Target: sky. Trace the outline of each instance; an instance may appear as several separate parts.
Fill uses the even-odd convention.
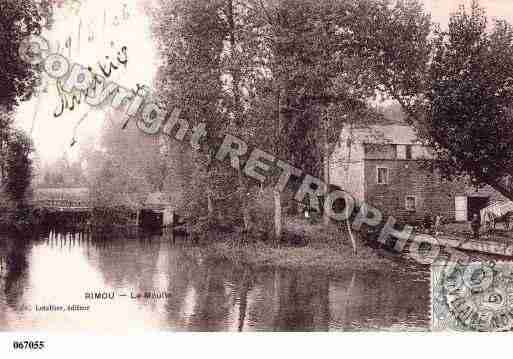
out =
[[[144,10],[145,5],[152,5],[152,0],[63,0],[71,6],[63,6],[57,10],[53,29],[43,35],[49,40],[52,49],[60,52],[75,62],[87,66],[92,66],[96,73],[100,73],[98,62],[104,65],[108,64],[107,55],[111,61],[123,45],[127,47],[128,61],[127,67],[119,66],[109,79],[125,87],[135,89],[137,83],[146,85],[151,88],[155,77],[158,61],[157,55],[152,39],[149,18]],[[29,133],[34,141],[38,157],[44,163],[52,162],[65,155],[70,159],[77,158],[82,144],[98,139],[102,126],[102,122],[106,120],[105,113],[86,104],[80,105],[78,110],[64,112],[62,116],[54,117],[53,113],[60,105],[55,83],[49,82],[46,91],[40,96],[22,104],[18,110],[15,123]],[[460,4],[470,4],[471,0],[423,0],[425,9],[432,14],[432,20],[446,28],[450,13],[455,11]],[[481,0],[481,5],[486,8],[489,17],[501,17],[513,23],[513,8],[511,0]],[[71,45],[68,49],[65,45],[67,38],[71,38]],[[74,138],[76,143],[70,146]]]
[[[459,5],[463,4],[468,7],[472,1],[470,0],[460,0],[456,1],[452,0],[424,0],[423,3],[426,10],[431,13],[433,22],[436,22],[441,24],[443,28],[447,26],[448,20],[451,12],[453,12],[458,9]],[[513,23],[513,5],[512,0],[481,0],[480,2],[481,6],[485,8],[490,19],[495,17],[505,19],[512,23]]]
[[[144,84],[151,87],[157,69],[156,54],[151,37],[149,18],[145,14],[143,6],[145,2],[133,0],[65,0],[72,5],[56,9],[54,28],[42,34],[49,42],[52,51],[59,52],[74,63],[92,67],[95,73],[101,74],[99,63],[108,68],[111,60],[118,66],[118,70],[113,70],[109,80],[130,89],[137,89],[136,84]],[[53,112],[60,109],[60,101],[54,80],[48,83],[47,90],[42,95],[22,104],[18,110],[15,123],[29,133],[34,141],[38,157],[45,163],[57,160],[65,154],[70,159],[76,158],[82,144],[98,137],[105,117],[103,110],[93,108],[83,102],[75,111],[65,110],[61,116],[55,117]],[[127,47],[128,62],[126,68],[115,61],[117,54],[123,46]],[[71,46],[66,47],[67,38],[71,38]],[[76,145],[71,146],[72,138],[76,138]]]

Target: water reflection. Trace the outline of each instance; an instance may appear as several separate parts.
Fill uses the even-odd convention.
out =
[[[5,252],[1,261],[2,273],[2,285],[5,298],[5,304],[12,308],[16,308],[22,296],[26,283],[27,278],[26,273],[28,266],[27,256],[30,254],[30,247],[25,240],[19,240],[19,244],[15,246],[12,241],[3,248]]]
[[[130,330],[153,329],[184,331],[297,331],[360,330],[426,330],[429,326],[429,274],[427,270],[407,268],[402,272],[385,273],[373,271],[332,274],[322,271],[281,269],[272,267],[260,268],[238,265],[209,257],[207,248],[196,248],[186,242],[178,240],[174,243],[163,236],[135,236],[129,239],[113,238],[98,240],[84,233],[67,233],[51,230],[36,241],[21,241],[11,238],[0,238],[0,255],[3,259],[0,274],[0,330],[32,329],[51,330],[104,330],[117,332]],[[91,305],[89,312],[42,312],[25,310],[30,305]],[[85,292],[116,292],[115,300],[91,301],[84,299]],[[130,298],[132,294],[145,292],[166,293],[165,299]]]

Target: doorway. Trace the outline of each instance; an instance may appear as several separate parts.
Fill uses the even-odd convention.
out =
[[[481,218],[480,211],[488,205],[489,201],[489,197],[468,197],[468,216],[467,220],[472,220],[474,214],[477,214],[479,218]]]
[[[147,229],[153,229],[162,228],[163,224],[163,214],[160,212],[144,209],[142,209],[140,215],[140,226]]]

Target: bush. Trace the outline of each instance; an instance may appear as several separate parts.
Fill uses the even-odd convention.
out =
[[[119,206],[117,207],[94,207],[92,211],[91,221],[91,225],[95,227],[109,227],[119,225],[125,225],[130,223],[133,217],[132,212],[128,208]]]
[[[30,226],[36,225],[40,223],[42,214],[35,208],[27,205],[14,202],[5,198],[5,196],[0,196],[0,227],[2,230],[23,229],[23,230]]]

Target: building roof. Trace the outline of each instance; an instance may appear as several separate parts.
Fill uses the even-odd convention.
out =
[[[357,141],[362,143],[379,144],[385,143],[392,144],[418,144],[419,142],[414,130],[412,127],[403,125],[372,125],[365,128],[357,129],[353,130],[353,138]]]
[[[169,201],[165,193],[161,192],[151,192],[153,193],[149,193],[145,203],[146,206],[165,206],[169,205]]]
[[[133,208],[137,208],[147,200],[147,197],[143,194],[145,193],[136,192],[133,192],[129,193],[123,193],[122,196],[122,201],[124,204]]]
[[[58,188],[36,188],[34,191],[35,197],[37,200],[56,199],[77,199],[85,200],[89,198],[89,188],[85,187],[73,188],[62,187]]]

